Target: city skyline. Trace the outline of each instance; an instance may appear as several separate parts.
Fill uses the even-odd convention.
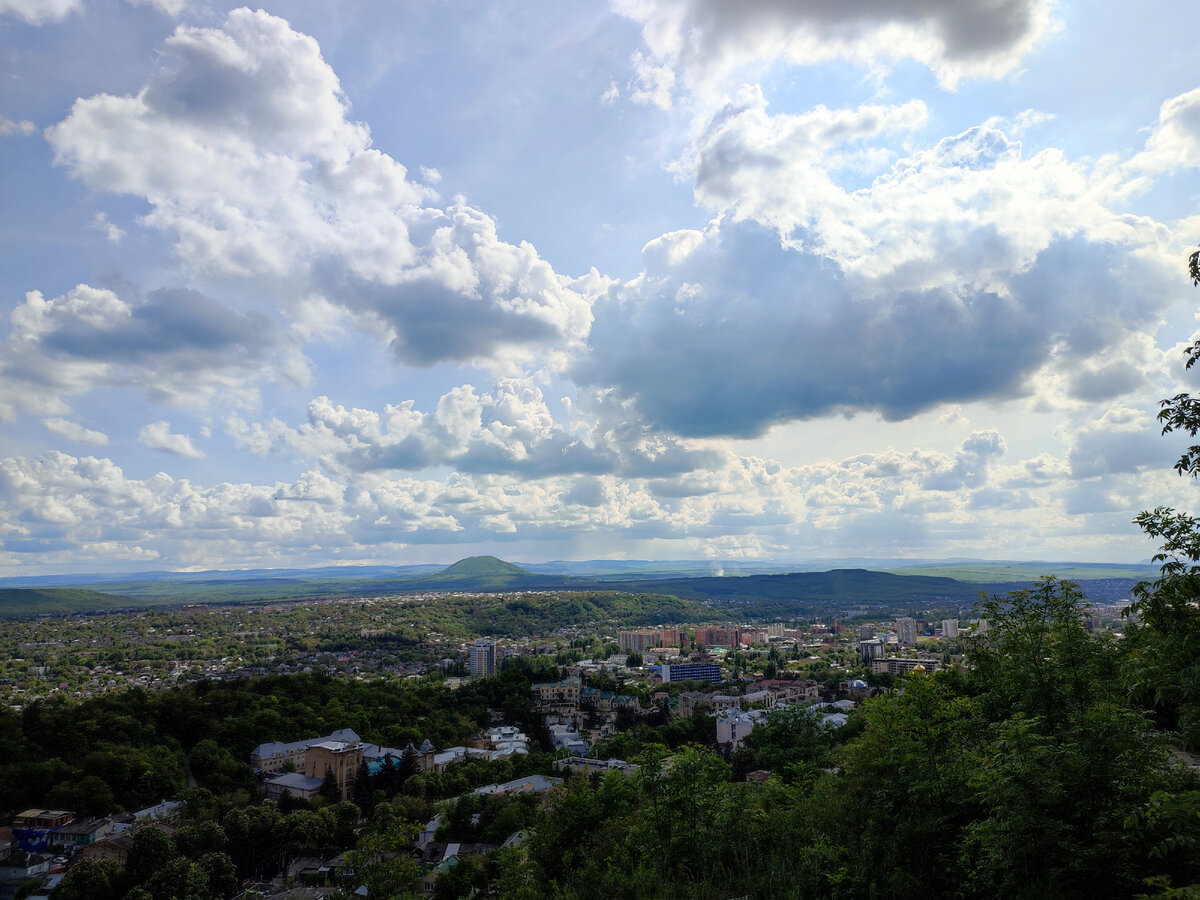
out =
[[[181,0],[0,0],[0,41],[9,88],[1,101],[0,577],[91,572],[440,563],[484,553],[510,560],[932,558],[1141,562],[1156,550],[1130,521],[1141,508],[1193,508],[1194,484],[1171,470],[1183,442],[1159,433],[1157,402],[1190,387],[1181,350],[1195,333],[1197,300],[1184,263],[1200,238],[1200,68],[1175,7],[1013,0],[975,7],[924,0],[892,5],[762,4],[751,8],[704,0],[458,6],[282,1],[254,11]]]

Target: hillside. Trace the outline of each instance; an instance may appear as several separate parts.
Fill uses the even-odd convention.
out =
[[[140,604],[131,598],[82,589],[61,588],[28,589],[10,588],[0,590],[0,618],[11,618],[23,616],[105,610],[128,608]]]
[[[434,577],[474,577],[478,578],[497,577],[533,577],[530,572],[514,564],[505,561],[493,556],[475,556],[462,559],[448,567]]]
[[[981,591],[998,586],[960,582],[950,578],[915,575],[898,575],[861,569],[842,569],[823,572],[764,575],[623,581],[620,586],[627,591],[650,591],[677,596],[684,599],[706,599],[720,606],[736,609],[753,618],[840,614],[845,608],[862,606],[871,609],[950,607],[970,608],[979,598]]]

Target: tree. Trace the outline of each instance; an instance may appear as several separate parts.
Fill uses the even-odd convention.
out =
[[[416,834],[417,826],[408,822],[387,803],[377,806],[376,819],[372,830],[361,836],[357,848],[346,853],[346,859],[358,882],[366,886],[369,897],[402,897],[409,893],[417,874],[417,867],[408,850],[408,844]]]
[[[161,830],[153,825],[147,825],[138,829],[133,836],[133,841],[126,867],[126,873],[135,884],[143,884],[180,854],[171,838]]]
[[[334,774],[331,768],[327,765],[325,773],[319,792],[322,797],[330,803],[337,803],[341,798],[341,792]]]
[[[1185,748],[1200,751],[1200,608],[1200,519],[1165,506],[1139,513],[1134,522],[1149,536],[1161,542],[1161,548],[1153,560],[1161,566],[1158,580],[1138,585],[1128,614],[1141,622],[1128,628],[1131,661],[1130,680],[1134,696],[1156,709],[1164,726],[1178,731]],[[1200,432],[1200,398],[1183,393],[1162,401],[1158,416],[1164,434],[1182,430],[1194,439]],[[1192,444],[1181,455],[1174,467],[1181,476],[1200,477],[1200,444]],[[1187,267],[1194,286],[1200,286],[1200,251],[1191,253]],[[1185,349],[1185,372],[1200,361],[1200,339]]]
[[[120,875],[117,864],[111,860],[83,859],[71,868],[51,893],[52,900],[112,900],[116,895],[116,888]]]

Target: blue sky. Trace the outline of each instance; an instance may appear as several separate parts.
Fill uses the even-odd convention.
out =
[[[1187,388],[1180,349],[1198,327],[1184,260],[1200,237],[1200,66],[1175,4],[928,0],[730,3],[708,0],[484,3],[278,2],[255,11],[193,0],[0,0],[5,85],[0,104],[0,574],[450,561],[479,552],[525,561],[613,557],[807,560],[828,556],[1138,561],[1154,552],[1130,521],[1140,508],[1190,505],[1194,486],[1170,470],[1180,444],[1157,433],[1156,400]]]

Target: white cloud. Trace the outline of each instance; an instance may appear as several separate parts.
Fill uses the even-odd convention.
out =
[[[94,216],[91,227],[104,233],[108,240],[114,243],[119,243],[125,235],[125,231],[108,219],[107,214],[102,211],[97,211]]]
[[[190,437],[185,435],[171,433],[169,422],[164,420],[152,423],[141,428],[138,433],[139,442],[151,449],[160,450],[174,455],[196,459],[205,458],[205,453],[194,446]]]
[[[432,412],[419,412],[412,401],[386,406],[383,412],[339,406],[322,396],[309,403],[307,422],[294,428],[278,420],[250,423],[237,416],[226,419],[226,431],[239,447],[261,456],[285,449],[338,473],[427,469],[446,465],[466,473],[503,473],[540,478],[570,474],[618,474],[625,477],[670,477],[719,462],[721,456],[710,451],[693,449],[672,436],[653,432],[630,417],[630,409],[602,395],[588,400],[588,413],[581,416],[575,403],[565,408],[573,420],[561,425],[546,403],[540,388],[527,379],[500,379],[489,393],[478,393],[472,385],[460,385],[441,396]]]
[[[1169,99],[1162,104],[1158,120],[1153,127],[1144,151],[1133,158],[1129,163],[1130,168],[1158,172],[1170,172],[1200,167],[1200,87]]]
[[[173,18],[177,18],[192,6],[192,0],[127,0],[131,5],[138,6],[150,6],[155,8],[162,13]]]
[[[32,290],[11,313],[12,327],[0,358],[0,383],[4,383],[7,405],[0,403],[0,414],[10,417],[18,410],[62,416],[69,410],[68,399],[104,385],[129,386],[155,400],[179,404],[206,404],[219,396],[238,407],[257,406],[260,379],[304,382],[308,375],[306,360],[269,317],[254,313],[242,315],[196,291],[163,289],[130,303],[112,291],[80,284],[62,296],[49,299]]]
[[[32,121],[27,120],[13,121],[0,115],[0,138],[11,135],[30,136],[36,133],[36,127]]]
[[[925,122],[925,106],[917,100],[897,107],[863,107],[853,110],[816,109],[800,116],[769,116],[761,91],[748,89],[732,104],[717,114],[696,142],[693,164],[697,200],[709,208],[770,225],[791,245],[829,257],[844,269],[877,279],[890,290],[921,289],[949,283],[997,290],[1004,276],[1026,270],[1053,240],[1082,234],[1096,240],[1143,246],[1167,242],[1167,230],[1151,221],[1120,214],[1111,207],[1125,198],[1126,183],[1113,177],[1108,161],[1093,168],[1069,162],[1059,150],[1045,150],[1026,158],[1020,144],[994,128],[977,126],[912,154],[859,190],[845,190],[833,176],[839,146],[869,141],[887,132],[910,131]]]
[[[954,88],[963,77],[999,77],[1014,71],[1021,59],[1052,30],[1052,0],[1003,0],[987,3],[963,3],[958,0],[872,0],[855,4],[784,0],[735,5],[721,0],[615,0],[615,9],[639,23],[653,63],[675,71],[690,91],[701,94],[719,93],[747,75],[783,59],[793,65],[808,65],[843,58],[872,68],[887,60],[912,59],[929,67],[946,88]]]
[[[0,0],[0,15],[13,17],[32,25],[38,25],[61,20],[81,6],[80,0]]]
[[[667,65],[656,65],[639,52],[634,52],[632,60],[636,80],[631,86],[630,97],[636,103],[654,106],[666,110],[672,106],[672,92],[675,82],[675,72]]]
[[[577,381],[610,390],[655,428],[681,435],[759,435],[778,422],[876,410],[889,420],[902,420],[942,404],[1015,398],[1035,392],[1035,379],[1046,369],[1064,374],[1058,385],[1064,397],[1099,399],[1133,390],[1155,371],[1145,341],[1128,342],[1125,335],[1155,326],[1159,312],[1188,289],[1176,273],[1118,245],[1062,236],[1038,250],[1015,247],[990,226],[960,231],[947,222],[939,235],[929,221],[929,245],[919,242],[920,226],[914,226],[913,245],[896,249],[914,258],[898,272],[896,260],[879,259],[880,278],[843,270],[821,255],[781,244],[777,233],[754,223],[723,220],[713,223],[687,253],[673,255],[658,244],[648,247],[645,271],[597,303],[587,352],[570,372]],[[1079,316],[1080,297],[1087,297],[1087,316]],[[1121,369],[1138,356],[1137,370]],[[866,271],[869,257],[855,261]],[[933,254],[941,246],[948,258]]]
[[[87,428],[79,424],[60,417],[51,417],[41,420],[44,427],[51,432],[74,442],[105,446],[108,442],[108,436],[102,432]]]
[[[529,243],[511,244],[499,240],[494,221],[460,197],[443,209],[426,205],[436,197],[431,187],[409,180],[406,167],[372,147],[367,127],[348,118],[348,104],[316,41],[268,14],[241,9],[232,11],[221,29],[182,26],[164,43],[161,71],[135,96],[98,95],[75,103],[68,118],[46,131],[59,162],[92,188],[145,197],[152,209],[141,221],[170,235],[180,257],[195,270],[239,278],[258,291],[271,282],[280,301],[318,295],[351,311],[373,333],[383,333],[402,362],[424,366],[448,359],[513,365],[542,358],[548,352],[580,340],[590,324],[589,300],[571,281],[555,273]]]
[[[379,471],[310,470],[290,482],[201,485],[163,475],[131,480],[110,460],[50,453],[42,457],[0,459],[0,566],[35,551],[43,561],[102,560],[103,548],[118,545],[143,558],[162,557],[177,566],[296,564],[366,559],[420,545],[505,545],[550,552],[555,540],[586,534],[591,547],[633,548],[657,546],[682,555],[842,555],[851,544],[863,555],[988,554],[1003,558],[1074,545],[1078,535],[1088,535],[1094,549],[1129,542],[1128,514],[1123,533],[1108,537],[1116,498],[1129,505],[1178,493],[1180,478],[1126,463],[1118,440],[1093,457],[1120,471],[1081,490],[1071,469],[1082,451],[1072,450],[1072,464],[1047,453],[1013,460],[1006,439],[995,429],[977,429],[947,453],[920,448],[860,454],[847,459],[788,466],[767,458],[727,455],[705,468],[674,477],[644,478],[601,473],[552,475],[534,480],[498,472],[456,473],[439,480],[388,477]],[[384,426],[383,419],[361,411],[327,408],[328,428],[350,441]],[[1116,408],[1109,423],[1084,424],[1076,449],[1112,423],[1115,435],[1139,439],[1147,430],[1137,411]],[[162,441],[178,440],[165,423],[155,423]]]

